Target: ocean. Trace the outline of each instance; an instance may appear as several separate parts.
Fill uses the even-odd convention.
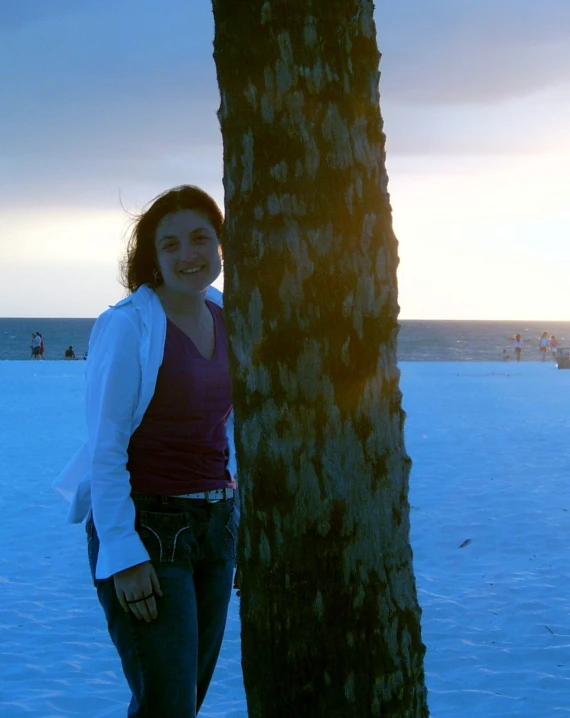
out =
[[[524,342],[522,361],[539,361],[538,338],[543,331],[556,336],[560,347],[570,346],[570,322],[418,320],[401,320],[398,344],[398,361],[424,361],[431,362],[454,361],[501,361],[504,348],[514,360],[514,335],[519,332]],[[30,358],[31,333],[38,331],[43,335],[46,360],[63,360],[65,349],[71,344],[78,358],[82,358],[88,347],[88,342],[94,319],[66,319],[0,318],[0,360],[20,360]]]

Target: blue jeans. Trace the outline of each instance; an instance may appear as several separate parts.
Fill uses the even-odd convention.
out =
[[[116,596],[113,577],[97,581],[94,576],[100,542],[90,514],[86,524],[89,560],[98,596],[107,620],[109,633],[121,659],[123,670],[132,694],[127,716],[131,718],[195,718],[207,692],[221,647],[231,593],[236,552],[236,530],[233,501],[210,503],[193,500],[143,495],[133,495],[137,512],[136,527],[150,555],[164,596],[157,598],[158,618],[150,623],[140,621],[122,609]]]

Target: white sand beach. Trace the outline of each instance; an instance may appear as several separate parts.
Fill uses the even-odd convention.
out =
[[[408,451],[413,460],[410,493],[414,561],[427,655],[425,665],[431,715],[435,718],[548,718],[570,714],[570,374],[550,363],[405,363],[401,365]],[[0,361],[0,715],[4,718],[125,717],[128,692],[91,583],[85,553],[83,527],[64,524],[66,505],[51,489],[51,483],[83,438],[84,362]],[[243,718],[247,717],[240,662],[239,633],[239,598],[233,597],[223,650],[209,694],[200,715],[204,718]]]

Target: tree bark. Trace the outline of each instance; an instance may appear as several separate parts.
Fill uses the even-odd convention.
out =
[[[428,715],[423,666],[424,654],[409,539],[408,479],[410,464],[403,442],[403,415],[396,358],[397,320],[397,243],[392,229],[379,98],[379,57],[371,0],[214,0],[216,62],[221,99],[219,115],[224,143],[225,228],[224,235],[226,321],[229,327],[242,509],[240,535],[242,651],[245,688],[250,718],[419,717]]]

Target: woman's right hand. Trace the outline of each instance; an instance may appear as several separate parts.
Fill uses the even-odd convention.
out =
[[[113,576],[116,594],[120,604],[126,612],[132,612],[137,619],[149,622],[157,618],[157,611],[156,596],[163,596],[157,575],[150,561],[146,561],[118,572]]]

